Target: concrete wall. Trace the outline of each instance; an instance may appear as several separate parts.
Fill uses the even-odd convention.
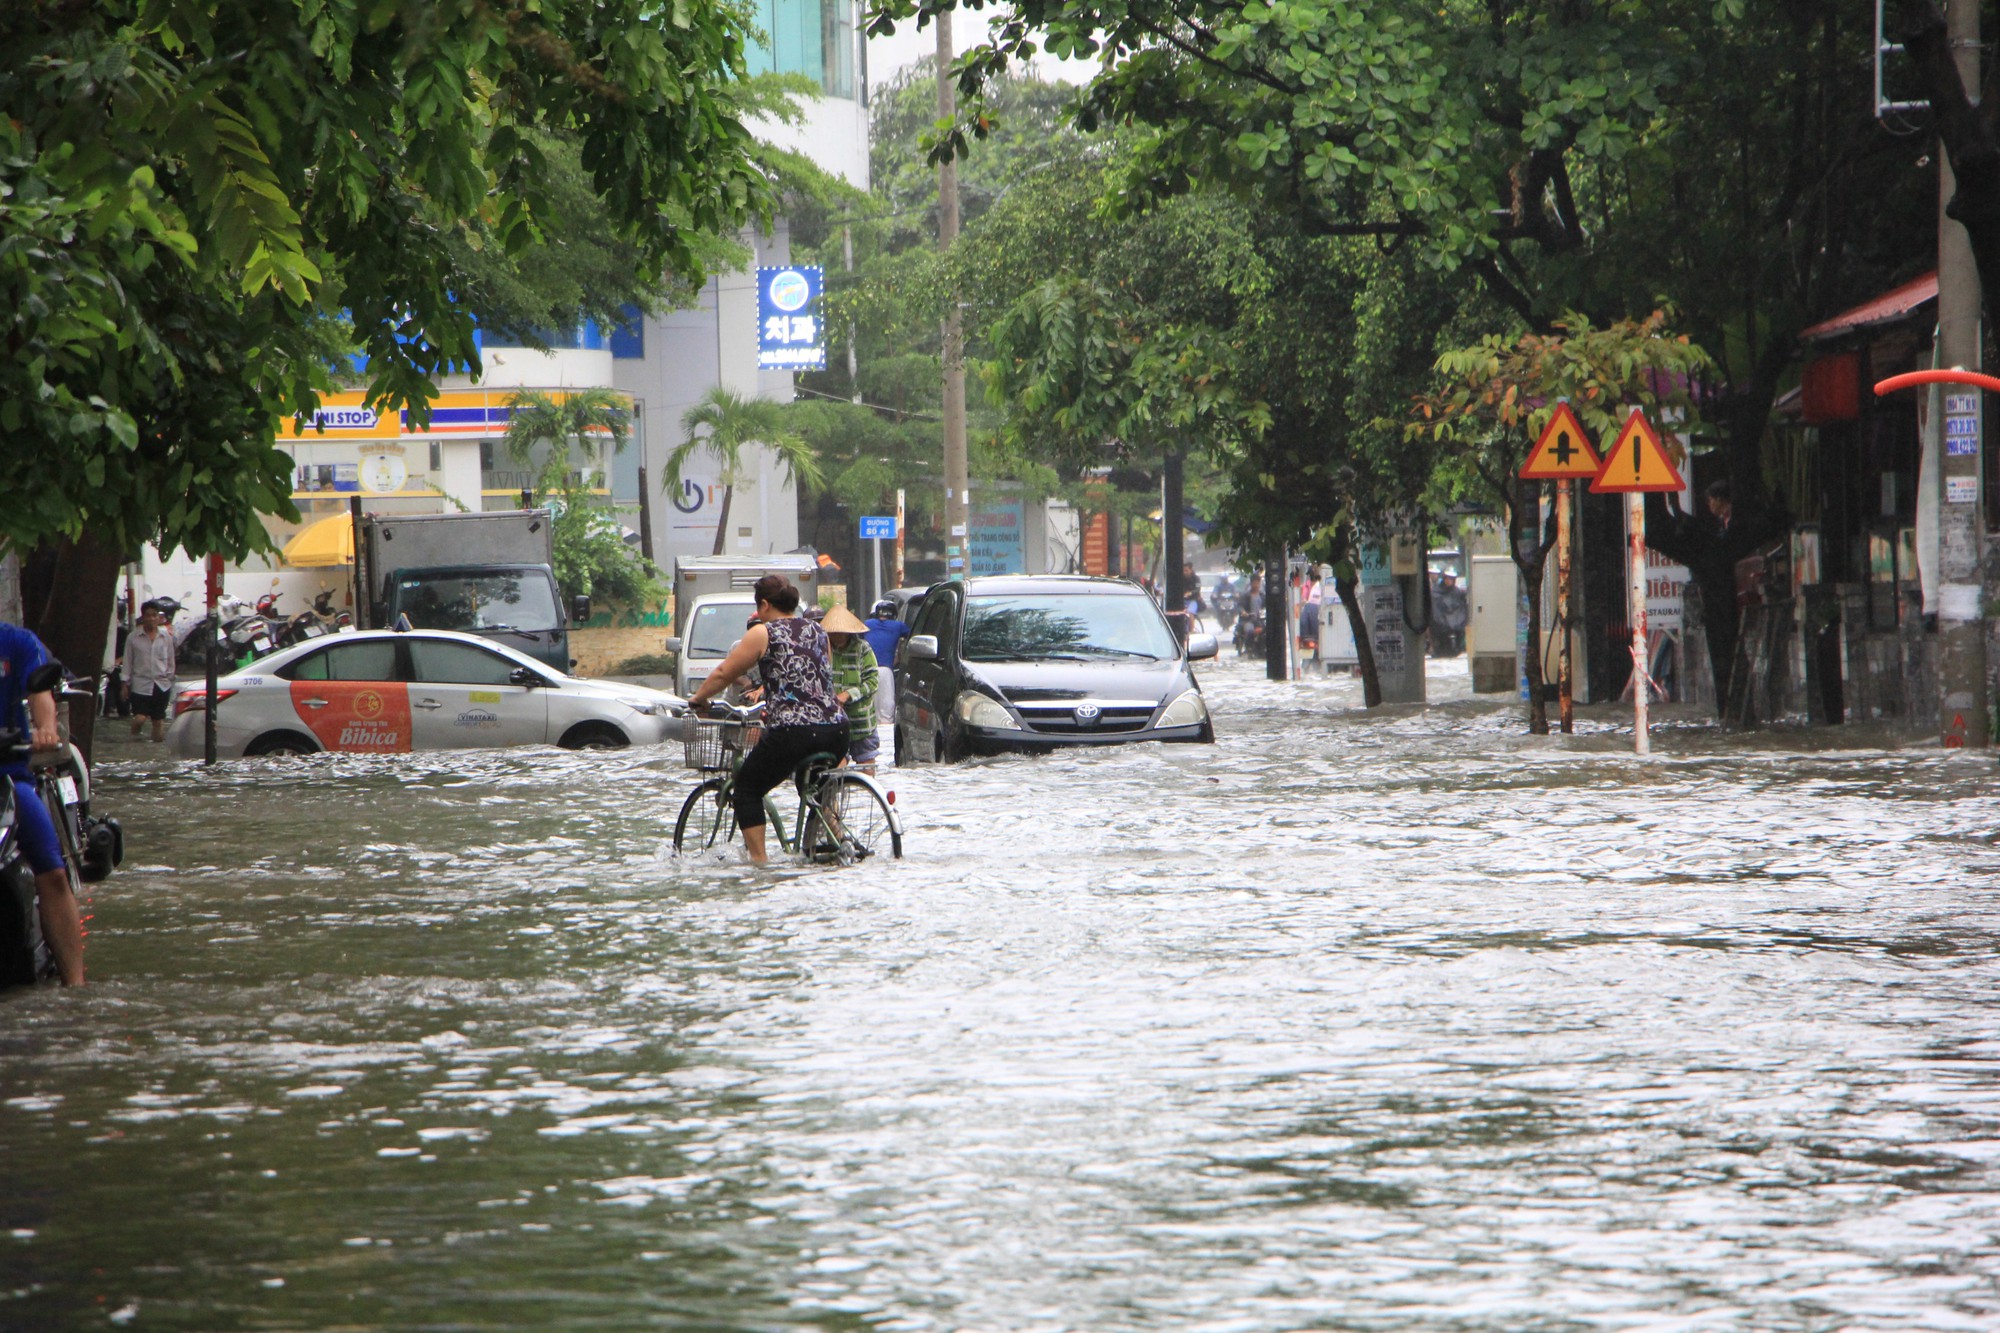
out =
[[[663,653],[665,639],[670,631],[658,626],[604,626],[573,629],[570,635],[570,651],[577,664],[571,670],[572,674],[589,677],[612,675],[619,664],[634,656]]]

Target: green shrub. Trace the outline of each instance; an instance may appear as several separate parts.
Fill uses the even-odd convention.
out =
[[[677,663],[674,655],[664,653],[637,654],[617,664],[609,674],[623,676],[650,675],[670,675],[675,671]]]

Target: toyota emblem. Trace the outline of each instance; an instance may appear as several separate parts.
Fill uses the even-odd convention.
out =
[[[1101,709],[1097,704],[1085,703],[1075,707],[1073,715],[1079,725],[1095,725],[1101,716]]]

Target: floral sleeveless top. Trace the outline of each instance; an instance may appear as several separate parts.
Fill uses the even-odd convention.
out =
[[[831,670],[829,641],[822,627],[801,615],[766,622],[769,646],[759,661],[760,675],[766,690],[766,726],[775,727],[805,726],[846,722],[845,711],[836,699]]]

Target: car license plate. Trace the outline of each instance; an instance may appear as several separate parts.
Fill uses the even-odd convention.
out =
[[[62,776],[57,780],[57,785],[61,798],[65,805],[74,805],[78,802],[79,794],[74,778],[67,776]]]

